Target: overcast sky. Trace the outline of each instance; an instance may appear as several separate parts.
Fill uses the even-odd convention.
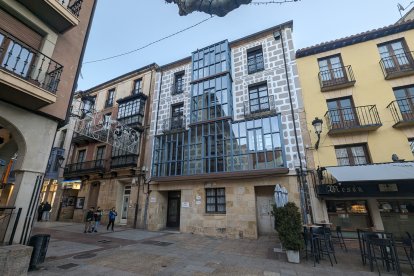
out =
[[[294,22],[293,35],[296,49],[339,38],[392,24],[401,18],[397,8],[398,3],[405,7],[410,4],[411,0],[302,0],[299,2],[280,5],[276,4],[258,6],[252,5],[244,5],[233,11],[223,18],[215,17],[196,27],[133,54],[114,59],[101,62],[83,65],[78,85],[78,90],[85,90],[108,80],[153,62],[162,65],[188,56],[195,50],[225,39],[231,41],[250,34],[290,20]],[[178,8],[171,4],[166,4],[164,0],[99,0],[94,19],[85,56],[84,62],[107,57],[135,49],[185,28],[209,17],[209,15],[197,12],[184,17],[178,15]],[[252,0],[257,2],[267,0]]]

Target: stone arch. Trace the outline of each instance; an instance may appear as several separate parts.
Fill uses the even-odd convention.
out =
[[[17,147],[17,152],[18,156],[22,156],[22,157],[26,155],[27,148],[27,144],[24,136],[18,127],[17,127],[12,123],[8,120],[4,118],[0,115],[0,126],[1,126],[9,131],[11,136],[11,140],[12,140],[16,143]],[[21,167],[23,162],[23,158],[18,158],[14,166],[14,170],[19,170]]]

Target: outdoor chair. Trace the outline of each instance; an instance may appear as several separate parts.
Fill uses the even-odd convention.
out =
[[[343,237],[341,226],[336,226],[335,233],[336,231],[336,235],[332,235],[332,239],[333,243],[336,243],[340,245],[341,249],[345,249],[346,253],[347,252],[347,248]]]
[[[374,263],[380,276],[381,274],[378,264],[379,260],[389,273],[391,269],[396,272],[398,276],[402,275],[400,267],[400,263],[397,252],[394,239],[393,240],[392,234],[380,234],[374,233],[374,236],[368,233],[366,241],[367,245],[367,259],[369,262],[371,271],[374,271]],[[382,237],[379,236],[382,235]]]
[[[322,258],[323,256],[327,256],[330,260],[331,266],[333,266],[332,257],[333,257],[336,264],[337,264],[337,260],[335,254],[333,243],[331,238],[331,234],[329,229],[328,228],[324,228],[320,227],[322,228],[317,228],[314,230],[314,234],[317,239],[317,248],[319,257]]]

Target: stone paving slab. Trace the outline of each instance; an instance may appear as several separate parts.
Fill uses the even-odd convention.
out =
[[[82,243],[66,241],[58,240],[59,241],[51,240],[49,244],[46,257],[48,258],[59,257],[72,254],[82,253],[82,252],[100,249],[103,247],[95,246],[91,245]]]
[[[137,230],[133,229],[135,230],[127,230],[119,232],[113,232],[101,235],[102,236],[104,237],[124,239],[137,241],[152,238],[154,238],[165,235],[165,233],[159,232],[151,232],[147,231]]]

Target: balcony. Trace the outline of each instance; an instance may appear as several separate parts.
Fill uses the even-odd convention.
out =
[[[384,58],[380,59],[380,65],[383,73],[386,80],[397,78],[414,74],[414,62],[412,52],[405,52],[400,54],[394,55]]]
[[[403,99],[399,99],[391,102],[387,107],[390,111],[395,122],[393,126],[394,128],[398,128],[408,126],[413,126],[414,124],[414,97],[410,97]]]
[[[265,97],[258,99],[253,99],[244,102],[244,115],[245,119],[253,119],[275,115],[277,113],[276,108],[274,97],[272,94],[271,96]]]
[[[186,119],[184,115],[180,115],[180,116],[173,117],[168,119],[165,119],[163,122],[162,129],[165,134],[168,133],[173,133],[180,132],[184,130],[185,130],[186,124]]]
[[[171,87],[171,91],[172,95],[176,95],[181,94],[184,92],[184,88],[183,85],[177,85],[175,82]]]
[[[82,162],[70,164],[65,167],[63,177],[68,178],[86,176],[93,173],[102,174],[105,172],[106,164],[106,160],[104,159],[101,159],[97,160]]]
[[[370,131],[376,130],[382,125],[377,109],[375,105],[370,105],[364,106],[357,107],[336,109],[327,111],[325,115],[325,120],[327,124],[328,130],[328,134],[333,135],[335,134],[348,133]]]
[[[352,68],[350,65],[342,67],[336,68],[324,71],[320,71],[318,75],[321,89],[322,92],[334,90],[354,86],[355,82],[356,82]]]
[[[15,38],[10,34],[1,29],[0,30],[0,89],[3,93],[0,93],[0,99],[17,104],[28,109],[35,110],[52,103],[56,102],[56,94],[63,69],[63,66],[52,59]]]
[[[35,0],[37,1],[29,0],[16,0],[27,8],[47,24],[55,29],[60,33],[63,33],[73,27],[77,26],[79,23],[79,19],[78,19],[80,12],[82,6],[83,0]]]
[[[131,167],[136,167],[138,162],[138,155],[129,154],[127,155],[117,156],[113,156],[111,159],[111,168],[113,169]]]

